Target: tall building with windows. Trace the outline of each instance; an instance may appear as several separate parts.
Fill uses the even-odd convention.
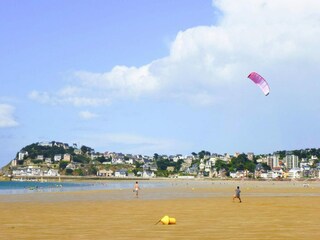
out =
[[[273,154],[272,158],[273,166],[274,167],[280,167],[279,161],[280,155],[278,154]]]
[[[271,169],[280,167],[279,160],[279,156],[280,158],[279,154],[272,154],[274,155],[270,155],[266,157],[266,162],[268,166],[270,166]]]
[[[273,164],[273,157],[269,155],[269,156],[266,157],[266,162],[268,166],[272,169],[274,167]]]
[[[298,156],[291,154],[287,155],[286,156],[283,160],[284,160],[284,163],[287,169],[298,168],[299,166],[299,160]]]

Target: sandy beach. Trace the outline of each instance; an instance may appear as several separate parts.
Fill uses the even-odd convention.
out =
[[[320,182],[310,182],[306,184],[301,182],[251,182],[241,181],[237,182],[225,181],[172,181],[171,187],[144,189],[142,184],[139,198],[135,198],[134,193],[127,189],[47,193],[41,192],[37,193],[13,195],[0,195],[0,239],[7,239],[320,239],[320,204]],[[175,225],[154,224],[165,215],[176,218],[177,222]],[[232,202],[234,190],[237,185],[241,187],[243,203]]]

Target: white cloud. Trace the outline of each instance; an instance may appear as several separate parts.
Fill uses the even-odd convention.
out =
[[[57,94],[53,93],[43,92],[39,92],[35,90],[29,93],[28,97],[33,100],[37,101],[43,104],[60,105],[68,104],[76,107],[89,106],[93,106],[108,105],[112,102],[109,97],[100,95],[95,90],[90,91],[86,90],[88,94],[83,94],[85,91],[80,90],[74,91],[68,87],[60,90]]]
[[[221,11],[221,18],[217,26],[198,26],[179,32],[171,45],[170,52],[167,57],[155,60],[148,64],[138,67],[116,66],[109,72],[101,73],[96,73],[85,71],[78,71],[74,73],[74,81],[73,86],[66,86],[56,93],[39,92],[35,91],[30,94],[31,98],[43,103],[60,104],[70,104],[76,106],[92,106],[107,105],[119,99],[135,99],[141,97],[162,97],[204,105],[214,104],[231,95],[230,92],[241,87],[249,72],[256,71],[268,72],[270,77],[280,71],[289,72],[296,66],[306,65],[310,63],[317,67],[320,62],[320,50],[318,46],[320,39],[320,2],[312,0],[301,1],[285,0],[227,0],[215,0],[212,4]],[[301,81],[299,78],[294,78],[289,81]]]
[[[98,117],[98,115],[93,113],[89,111],[81,111],[80,113],[79,111],[79,116],[83,119],[88,120]]]
[[[14,108],[14,107],[8,104],[0,104],[0,128],[13,127],[18,125],[18,123],[14,118],[13,114],[15,109]]]
[[[30,99],[35,100],[39,102],[44,104],[49,103],[51,102],[49,93],[45,92],[39,92],[35,90],[31,92],[30,92],[28,96]],[[55,104],[53,101],[52,104]]]
[[[149,70],[149,65],[146,65],[139,68],[133,67],[119,66],[115,66],[110,72],[99,74],[100,73],[80,72],[75,72],[75,77],[79,79],[82,86],[86,88],[100,88],[104,91],[108,91],[113,97],[136,97],[156,90],[158,86],[158,83],[150,73]]]

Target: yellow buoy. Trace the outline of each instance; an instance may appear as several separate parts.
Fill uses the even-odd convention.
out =
[[[158,224],[160,221],[163,225],[176,224],[176,219],[174,218],[170,218],[170,217],[166,215],[167,216],[162,217],[157,223],[154,224]]]
[[[169,224],[176,224],[176,219],[174,218],[169,218]]]
[[[161,220],[162,224],[167,225],[169,224],[170,220],[169,216],[165,215],[167,216],[163,216],[165,217],[161,218],[160,222]]]

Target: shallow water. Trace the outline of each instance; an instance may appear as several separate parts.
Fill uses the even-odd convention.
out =
[[[117,181],[103,182],[99,181],[95,182],[43,182],[21,181],[9,181],[5,182],[0,182],[0,194],[25,194],[37,192],[71,192],[76,191],[99,190],[113,190],[132,189],[133,187],[134,181]],[[139,185],[144,188],[159,188],[168,186],[170,184],[167,182],[153,182],[155,181],[147,182],[145,181]]]
[[[241,189],[241,197],[244,202],[247,198],[256,197],[260,198],[271,197],[320,197],[320,182],[311,182],[309,187],[304,187],[303,183],[281,182],[271,183],[273,182],[250,182],[230,181],[226,182],[222,181],[171,181],[151,180],[149,181],[139,181],[140,188],[139,195],[139,199],[144,200],[159,200],[176,199],[199,198],[217,198],[226,197],[232,199],[235,187],[239,185]],[[48,187],[39,188],[35,190],[24,189],[12,190],[2,190],[5,194],[0,194],[0,202],[67,202],[71,201],[82,202],[120,200],[137,200],[135,194],[132,190],[135,181],[118,180],[120,181],[101,181],[86,183],[66,183],[62,188],[50,188],[51,183],[47,183]]]

